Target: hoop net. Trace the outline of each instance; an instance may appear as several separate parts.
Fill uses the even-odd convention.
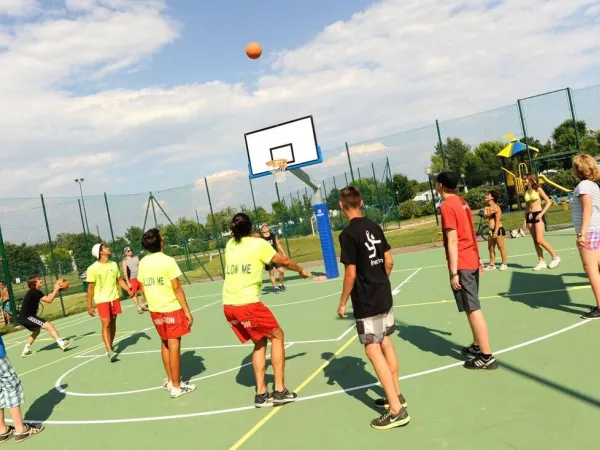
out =
[[[266,163],[269,168],[275,179],[276,183],[281,183],[286,180],[287,172],[286,174],[287,166],[287,159],[277,159],[275,160],[271,160]]]

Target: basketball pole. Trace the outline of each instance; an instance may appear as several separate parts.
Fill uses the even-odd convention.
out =
[[[313,190],[315,201],[313,208],[315,214],[325,268],[327,279],[339,278],[339,271],[333,238],[332,230],[327,203],[323,201],[320,188],[321,186],[314,183],[308,174],[298,167],[297,169],[291,169],[290,172]]]

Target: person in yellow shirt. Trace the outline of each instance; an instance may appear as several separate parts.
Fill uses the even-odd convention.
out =
[[[107,351],[106,353],[111,362],[116,360],[117,354],[113,349],[113,344],[116,332],[116,317],[122,313],[120,301],[120,295],[117,285],[119,285],[131,296],[132,292],[121,276],[117,263],[109,260],[111,253],[110,247],[105,243],[94,244],[92,251],[92,255],[98,260],[88,267],[86,281],[88,285],[87,299],[88,305],[88,313],[92,316],[97,315],[91,300],[95,302],[102,325],[102,337]]]
[[[167,377],[163,385],[163,389],[169,390],[172,399],[196,390],[196,385],[180,381],[181,367],[181,337],[190,333],[193,322],[193,318],[187,302],[185,293],[178,278],[182,273],[175,259],[163,253],[164,241],[158,229],[154,228],[145,232],[142,238],[142,246],[148,253],[139,263],[138,279],[141,289],[145,296],[152,320],[162,342],[161,351],[162,358]]]
[[[241,212],[234,216],[230,225],[233,236],[226,245],[225,256],[226,271],[222,295],[223,295],[224,315],[241,343],[251,340],[254,344],[252,359],[256,380],[255,407],[266,407],[272,402],[274,406],[296,401],[297,394],[287,389],[284,380],[284,364],[285,360],[284,333],[269,308],[264,305],[259,298],[264,266],[273,263],[297,272],[304,278],[313,278],[312,274],[301,267],[288,257],[276,252],[268,242],[261,238],[251,237],[253,226],[249,217]],[[267,341],[271,341],[271,359],[274,372],[275,384],[273,393],[269,393],[265,381],[266,357]]]

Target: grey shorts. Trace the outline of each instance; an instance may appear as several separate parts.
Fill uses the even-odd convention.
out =
[[[382,314],[366,318],[356,319],[357,331],[361,343],[363,344],[382,343],[385,336],[390,336],[395,330],[395,320],[392,308],[390,310]]]
[[[24,397],[21,382],[7,357],[0,358],[0,409],[11,408],[22,405],[24,402]]]
[[[458,291],[453,291],[459,312],[466,312],[480,310],[481,308],[479,298],[479,269],[474,270],[458,270],[460,284],[462,288]]]

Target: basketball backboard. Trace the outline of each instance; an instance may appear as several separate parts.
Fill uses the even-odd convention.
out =
[[[322,155],[317,143],[315,128],[312,115],[244,134],[249,164],[249,178],[256,178],[272,174],[267,163],[272,160],[286,159],[288,163],[287,170],[292,170],[322,162]]]

